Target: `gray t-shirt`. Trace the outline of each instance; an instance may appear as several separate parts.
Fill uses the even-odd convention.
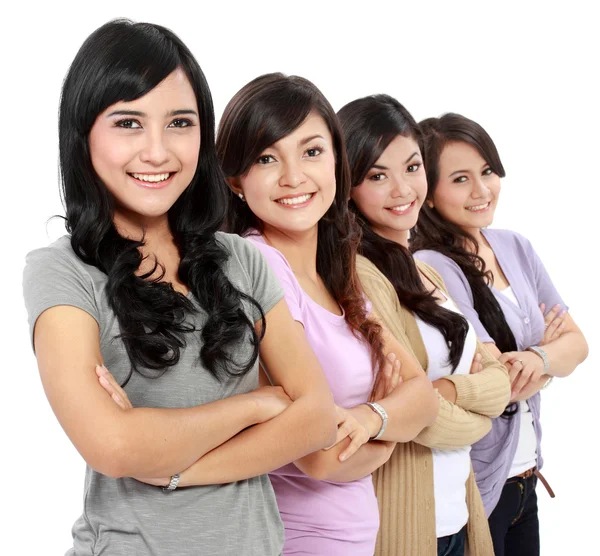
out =
[[[184,488],[168,493],[130,478],[114,479],[98,473],[88,466],[86,470],[83,514],[73,526],[74,547],[66,553],[71,556],[126,556],[141,555],[164,556],[235,555],[280,555],[283,545],[283,530],[273,490],[267,475],[229,484]],[[32,335],[37,318],[48,308],[59,305],[75,306],[89,313],[99,323],[101,352],[106,365],[119,382],[123,381],[131,367],[122,341],[116,338],[119,333],[118,323],[105,295],[107,276],[95,267],[84,264],[72,250],[69,236],[64,236],[50,246],[28,253],[24,275],[24,295]],[[200,334],[187,334],[187,347],[181,350],[180,361],[160,378],[148,379],[135,372],[125,389],[134,407],[179,408],[196,406],[255,389],[258,385],[258,363],[245,377],[225,379],[220,383],[199,362]],[[235,235],[218,233],[217,237],[230,253],[225,272],[235,287],[257,299],[266,314],[283,296],[283,290],[260,253],[250,242]],[[198,312],[188,318],[198,330],[202,327],[206,316],[190,293]],[[247,360],[252,348],[248,342],[238,347],[235,360]],[[255,322],[259,317],[257,310],[245,304],[246,313]]]

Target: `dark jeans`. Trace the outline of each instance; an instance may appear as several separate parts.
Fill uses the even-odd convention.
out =
[[[532,476],[526,479],[516,477],[508,479],[504,487],[499,501],[489,518],[490,530],[496,556],[539,556],[540,552],[539,527],[537,500],[535,489],[537,482],[537,476]]]
[[[438,556],[464,556],[465,548],[466,530],[466,526],[455,534],[443,537],[437,538],[437,550]]]

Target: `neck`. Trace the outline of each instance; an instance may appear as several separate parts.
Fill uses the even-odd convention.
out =
[[[463,230],[474,238],[477,243],[478,247],[487,247],[487,243],[482,233],[480,228],[463,228]],[[465,247],[467,250],[471,250],[472,247],[470,243],[467,243]]]
[[[387,228],[381,229],[373,227],[373,231],[379,235],[385,238],[401,245],[406,248],[408,248],[408,240],[409,234],[408,230],[395,230]]]
[[[265,225],[262,235],[269,244],[280,251],[285,257],[296,275],[303,275],[315,280],[317,279],[317,269],[316,265],[318,238],[318,224],[309,230],[300,232],[292,232],[284,231]]]
[[[144,245],[142,251],[144,255],[158,251],[166,244],[174,244],[174,240],[170,228],[167,214],[156,217],[147,218],[133,213],[119,210],[115,212],[114,219],[114,223],[120,235],[129,239],[137,241],[144,240]]]

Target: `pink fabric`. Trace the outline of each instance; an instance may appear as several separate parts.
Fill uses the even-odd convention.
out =
[[[314,480],[306,476],[292,463],[270,474],[285,529],[284,555],[373,556],[379,524],[379,513],[371,476],[349,483]],[[283,287],[286,300],[293,318],[304,326],[306,336],[322,367],[336,403],[343,407],[352,407],[367,401],[373,385],[374,379],[369,346],[354,335],[342,316],[333,314],[316,303],[303,291],[286,259],[281,252],[266,244],[262,236],[256,234],[247,236],[261,251]]]

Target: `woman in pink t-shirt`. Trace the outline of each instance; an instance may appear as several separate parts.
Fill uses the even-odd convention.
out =
[[[437,417],[437,402],[432,387],[418,365],[370,314],[370,305],[361,292],[354,268],[359,234],[347,207],[350,190],[349,172],[337,118],[331,106],[315,86],[303,78],[272,73],[253,80],[236,94],[225,110],[218,135],[217,150],[232,192],[232,204],[228,216],[228,231],[245,236],[259,248],[281,282],[293,318],[298,322],[324,371],[340,413],[339,443],[274,471],[270,475],[286,531],[284,554],[372,555],[379,525],[378,508],[370,473],[388,460],[395,442],[408,442]],[[374,372],[385,359],[384,373]],[[370,399],[379,403],[374,408],[366,404]],[[368,442],[381,432],[380,441]],[[380,380],[387,372],[393,380]]]

